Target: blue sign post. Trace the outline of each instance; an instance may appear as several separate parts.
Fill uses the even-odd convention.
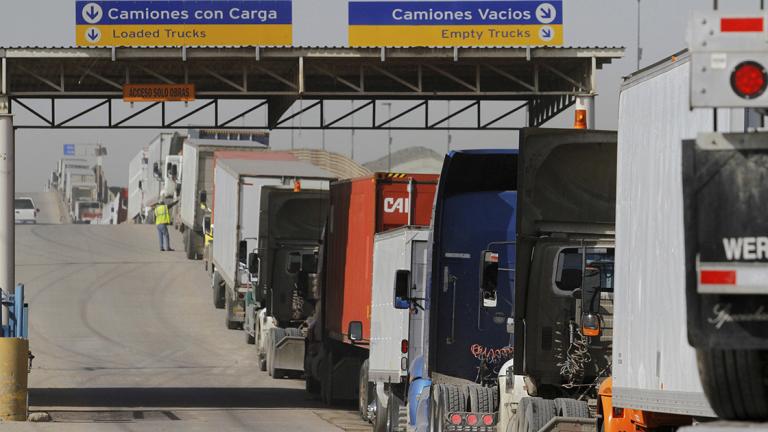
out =
[[[63,155],[66,156],[75,156],[75,145],[73,144],[64,144],[63,147]]]

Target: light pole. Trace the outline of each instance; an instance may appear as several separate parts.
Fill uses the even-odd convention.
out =
[[[388,171],[391,172],[392,168],[392,143],[391,122],[392,117],[391,112],[392,102],[384,102],[383,105],[387,107],[388,111]]]
[[[451,102],[450,99],[447,103],[448,108],[447,131],[447,152],[445,153],[449,153],[451,149],[452,140],[451,127]]]
[[[355,134],[354,121],[354,113],[350,116],[351,122],[351,154],[350,158],[354,161]],[[354,101],[350,99],[350,112],[354,111]]]

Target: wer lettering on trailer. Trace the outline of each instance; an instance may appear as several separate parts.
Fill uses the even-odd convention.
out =
[[[393,198],[385,198],[383,202],[384,206],[384,213],[408,213],[410,210],[410,202],[408,198]]]
[[[764,236],[758,237],[741,237],[723,238],[723,244],[727,260],[731,261],[744,260],[764,260],[768,259],[768,237]]]

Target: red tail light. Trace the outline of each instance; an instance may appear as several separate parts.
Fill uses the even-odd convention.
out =
[[[732,88],[737,95],[745,99],[753,99],[762,95],[768,85],[768,74],[762,65],[753,61],[746,61],[737,65],[734,69],[731,75],[731,84]]]
[[[245,297],[244,293],[238,293],[238,298],[240,299],[244,299]]]
[[[401,353],[403,354],[407,354],[409,349],[409,343],[407,339],[403,339],[401,342]]]
[[[472,426],[476,425],[478,423],[478,419],[477,415],[473,414],[469,414],[466,418],[467,425]]]
[[[462,419],[461,415],[457,414],[454,413],[449,416],[449,420],[452,425],[459,425],[461,424],[463,419]]]
[[[493,425],[494,421],[494,416],[489,414],[483,415],[482,420],[482,421],[485,426],[489,426]]]

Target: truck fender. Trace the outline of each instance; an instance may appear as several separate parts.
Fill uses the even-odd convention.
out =
[[[420,430],[428,430],[430,414],[429,408],[430,400],[430,392],[431,380],[420,378],[412,380],[408,389],[408,400],[407,402],[409,414],[409,419],[411,426],[415,426]]]
[[[259,352],[263,354],[266,353],[267,348],[267,337],[271,328],[277,327],[276,320],[272,317],[266,315],[266,308],[256,310],[257,328],[257,347]]]

